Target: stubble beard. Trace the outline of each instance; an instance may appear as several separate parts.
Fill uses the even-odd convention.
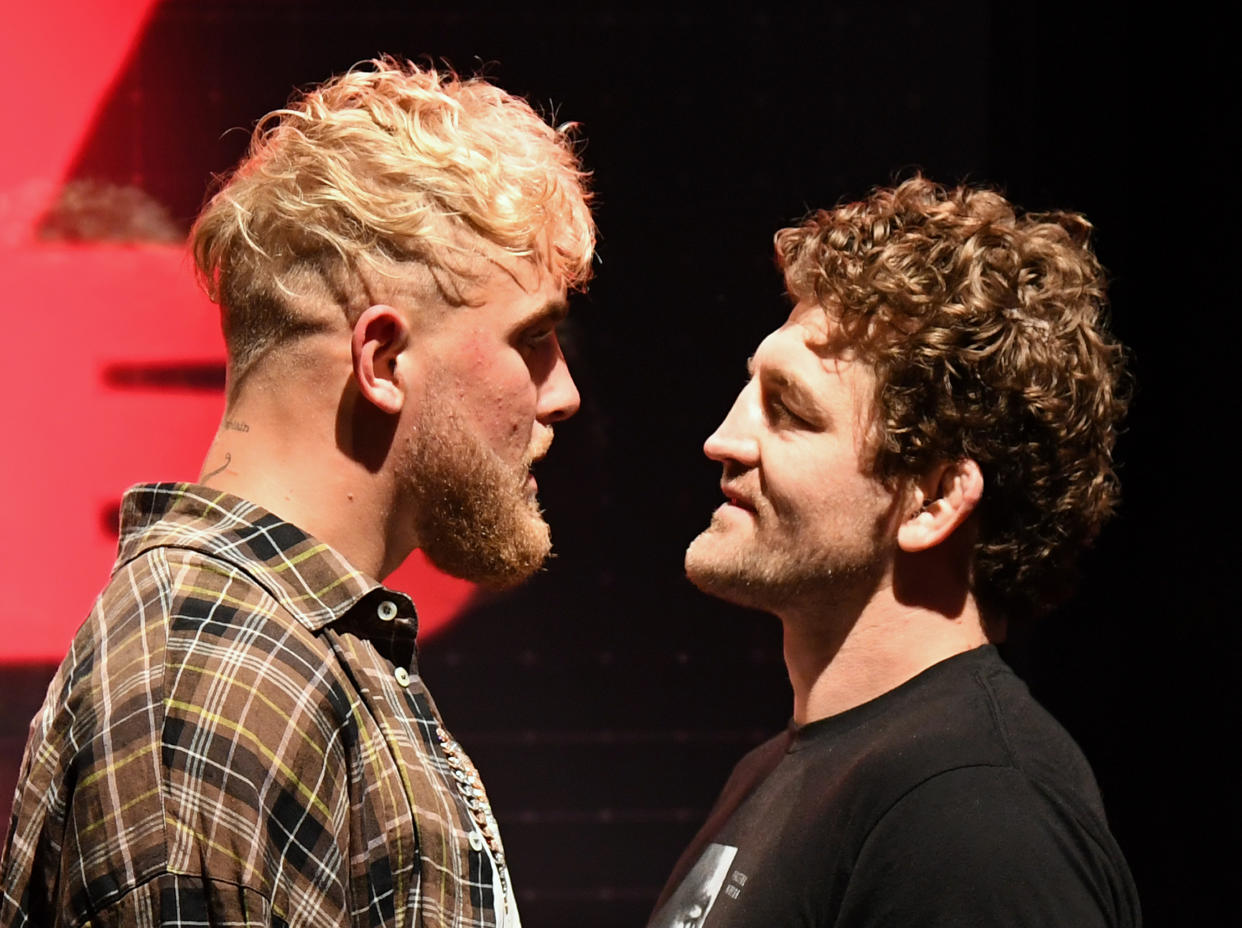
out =
[[[532,460],[544,453],[550,440],[550,432],[540,448],[532,447],[518,469],[506,465],[449,411],[431,412],[408,454],[403,480],[411,493],[419,545],[430,562],[445,573],[494,589],[505,589],[521,583],[539,570],[551,552],[550,530],[535,499],[526,488]]]
[[[737,525],[728,525],[729,520],[718,512],[713,515],[711,524],[690,543],[685,554],[685,568],[688,579],[703,592],[743,607],[759,609],[777,614],[814,604],[820,607],[851,604],[866,600],[875,589],[883,571],[883,557],[878,548],[866,546],[858,550],[780,544],[781,540],[765,539],[754,525],[749,532]]]

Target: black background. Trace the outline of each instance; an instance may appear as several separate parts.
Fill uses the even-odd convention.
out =
[[[1027,209],[1079,209],[1097,225],[1097,251],[1111,272],[1114,329],[1132,349],[1139,391],[1119,451],[1126,501],[1088,561],[1086,588],[1073,604],[1011,642],[1005,653],[1093,761],[1114,829],[1135,873],[1149,924],[1215,924],[1223,912],[1225,865],[1236,864],[1237,807],[1225,779],[1239,729],[1232,671],[1238,654],[1232,593],[1230,381],[1233,194],[1217,125],[1237,118],[1218,102],[1228,63],[1221,31],[1181,10],[1166,22],[1137,23],[1079,5],[899,2],[660,8],[626,4],[419,4],[165,0],[156,11],[79,157],[74,176],[141,187],[187,227],[211,175],[236,162],[253,121],[301,87],[381,51],[478,70],[558,119],[581,122],[601,230],[596,283],[575,304],[565,343],[584,401],[579,417],[564,425],[538,477],[559,555],[526,589],[473,605],[470,615],[423,648],[422,668],[448,722],[483,771],[502,826],[527,926],[640,926],[662,882],[738,755],[789,717],[777,622],[700,597],[681,577],[681,552],[718,503],[717,472],[699,449],[743,381],[743,360],[787,312],[771,257],[771,233],[803,214],[920,168],[935,180],[992,182]],[[8,714],[24,726],[51,668],[7,668]]]

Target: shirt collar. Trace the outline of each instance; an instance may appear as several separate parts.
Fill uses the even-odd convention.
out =
[[[340,618],[369,593],[383,587],[375,580],[357,570],[334,549],[266,510],[239,497],[199,485],[184,483],[161,483],[135,486],[123,498],[117,567],[156,547],[179,547],[198,551],[226,561],[250,576],[306,627],[315,631]],[[409,599],[394,591],[385,591],[398,598]]]

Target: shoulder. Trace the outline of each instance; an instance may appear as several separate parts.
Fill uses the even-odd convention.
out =
[[[868,724],[854,733],[860,758],[855,785],[876,797],[877,818],[912,797],[925,796],[956,783],[986,783],[996,790],[1022,784],[1021,795],[1032,799],[1021,808],[1056,809],[1059,816],[1079,823],[1089,834],[1108,835],[1103,806],[1089,763],[1066,730],[1034,700],[1025,685],[990,647],[944,662],[901,689]]]
[[[863,739],[852,789],[871,796],[869,823],[861,832],[847,904],[857,910],[905,912],[891,923],[902,923],[912,912],[942,912],[945,918],[928,924],[972,923],[965,913],[1007,924],[1136,925],[1138,905],[1127,865],[1108,828],[1096,785],[1086,760],[1067,732],[1033,699],[1025,686],[990,648],[949,661],[902,688],[870,722],[870,735]]]
[[[1138,902],[1126,863],[1108,832],[1082,817],[1016,767],[969,766],[944,771],[908,791],[869,831],[856,859],[842,909],[843,924],[908,924],[918,914],[920,924],[959,924],[990,923],[1032,925],[1130,926],[1138,924]]]
[[[227,709],[220,701],[222,689],[262,690],[262,698],[247,702],[246,709],[255,712],[291,710],[291,703],[305,703],[309,694],[320,696],[329,715],[348,717],[349,706],[338,699],[341,689],[330,644],[294,616],[277,597],[242,566],[214,554],[188,547],[154,546],[119,564],[77,637],[62,674],[79,699],[114,704],[114,693],[123,692],[126,699],[157,705],[173,719],[189,709]]]
[[[1066,730],[1034,700],[1027,688],[991,648],[983,648],[942,662],[900,687],[856,711],[859,715],[834,738],[834,750],[855,753],[860,777],[875,777],[893,791],[890,801],[942,772],[968,767],[1015,769],[1051,792],[1077,797],[1086,812],[1103,816],[1097,787],[1086,758]]]
[[[237,806],[236,813],[244,819],[275,802],[290,805],[338,791],[346,771],[344,752],[351,739],[341,733],[352,726],[354,695],[329,643],[302,624],[244,570],[200,552],[172,549],[165,554],[170,572],[160,702],[163,718],[160,733],[161,767],[170,787],[170,802],[192,820],[198,818],[198,805],[205,801]]]
[[[120,564],[79,634],[49,693],[27,752],[28,780],[15,805],[14,842],[5,878],[22,882],[29,907],[87,912],[125,904],[142,887],[162,880],[187,892],[207,892],[210,885],[233,886],[240,899],[272,892],[268,863],[290,856],[315,867],[340,857],[335,826],[347,819],[354,697],[329,645],[300,623],[245,571],[215,556],[187,548],[154,547]],[[38,885],[36,874],[70,860],[82,861],[58,887]]]

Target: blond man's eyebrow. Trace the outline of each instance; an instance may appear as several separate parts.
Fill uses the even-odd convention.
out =
[[[543,312],[553,321],[558,324],[563,321],[568,315],[570,308],[569,302],[564,297],[549,301],[543,308]]]
[[[554,326],[558,325],[567,318],[570,306],[567,300],[559,298],[551,300],[539,307],[523,318],[514,326],[515,330],[526,329],[542,323],[550,323]]]

